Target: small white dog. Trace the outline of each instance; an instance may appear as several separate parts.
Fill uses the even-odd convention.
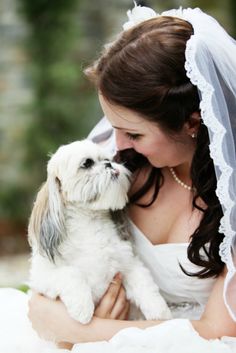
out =
[[[147,269],[135,254],[129,235],[127,217],[120,217],[128,200],[127,194],[130,184],[130,173],[124,166],[111,161],[111,156],[104,149],[88,140],[82,140],[60,147],[50,160],[47,169],[48,175],[47,180],[39,192],[34,205],[29,224],[29,239],[32,249],[30,281],[31,287],[37,291],[53,299],[59,297],[64,302],[71,317],[84,324],[88,323],[91,319],[96,305],[104,294],[116,273],[122,273],[123,283],[126,290],[127,298],[138,307],[147,319],[166,319],[171,317],[169,309]]]

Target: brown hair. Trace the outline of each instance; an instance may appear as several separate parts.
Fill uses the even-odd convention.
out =
[[[185,66],[185,56],[186,42],[194,32],[190,23],[174,17],[161,16],[146,21],[126,31],[122,32],[118,39],[108,47],[97,61],[85,70],[86,75],[94,82],[97,88],[107,100],[114,104],[120,105],[138,113],[145,119],[158,123],[159,127],[169,134],[177,134],[183,127],[184,123],[190,119],[190,115],[194,112],[199,111],[199,98],[197,87],[192,84],[186,75]],[[209,153],[209,138],[206,126],[201,124],[198,132],[196,149],[193,159],[191,169],[192,182],[196,192],[193,201],[193,206],[203,212],[203,216],[199,226],[191,237],[191,241],[187,251],[190,261],[204,268],[193,274],[201,278],[215,276],[221,272],[224,265],[219,256],[219,246],[223,237],[218,231],[222,210],[215,193],[216,185],[216,180],[213,163]],[[156,198],[163,179],[160,169],[153,167],[149,179],[141,189],[132,196],[130,201],[136,203],[150,187],[155,186],[152,200],[148,205],[139,205],[146,208],[153,203]],[[131,163],[133,170],[142,167],[147,161],[144,157],[138,155],[129,157],[131,151],[122,151],[119,157],[125,160],[127,164]],[[196,203],[199,196],[208,207],[204,210]],[[200,254],[203,250],[207,257],[204,257]]]

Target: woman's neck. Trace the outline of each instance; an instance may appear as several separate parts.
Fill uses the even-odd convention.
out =
[[[175,167],[174,166],[174,170],[179,179],[183,182],[187,184],[191,184],[192,180],[191,179],[190,172],[191,164],[188,162],[185,163],[180,165],[179,165]]]

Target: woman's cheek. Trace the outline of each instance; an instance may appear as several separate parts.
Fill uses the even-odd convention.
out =
[[[145,156],[146,158],[148,154],[147,152],[147,148],[140,142],[133,141],[133,149],[137,152]]]

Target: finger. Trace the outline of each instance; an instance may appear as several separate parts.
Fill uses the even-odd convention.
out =
[[[115,284],[120,284],[122,281],[122,274],[121,273],[117,273],[114,277],[110,284],[111,287],[112,284],[117,285]]]
[[[120,320],[128,320],[129,316],[130,306],[130,302],[128,301],[126,301],[126,305],[124,309],[121,313],[117,319]]]
[[[97,306],[96,310],[95,311],[95,315],[99,316],[100,317],[107,317],[112,310],[113,307],[115,303],[120,290],[120,288],[122,284],[121,276],[117,274],[114,278],[114,279],[108,288],[106,292]]]
[[[113,319],[117,319],[123,311],[126,306],[127,302],[126,298],[126,294],[125,290],[123,286],[121,286],[115,302],[110,313],[110,318]]]
[[[72,344],[68,342],[59,342],[58,344],[57,342],[57,347],[61,349],[65,349],[70,350],[73,348],[73,344]]]

